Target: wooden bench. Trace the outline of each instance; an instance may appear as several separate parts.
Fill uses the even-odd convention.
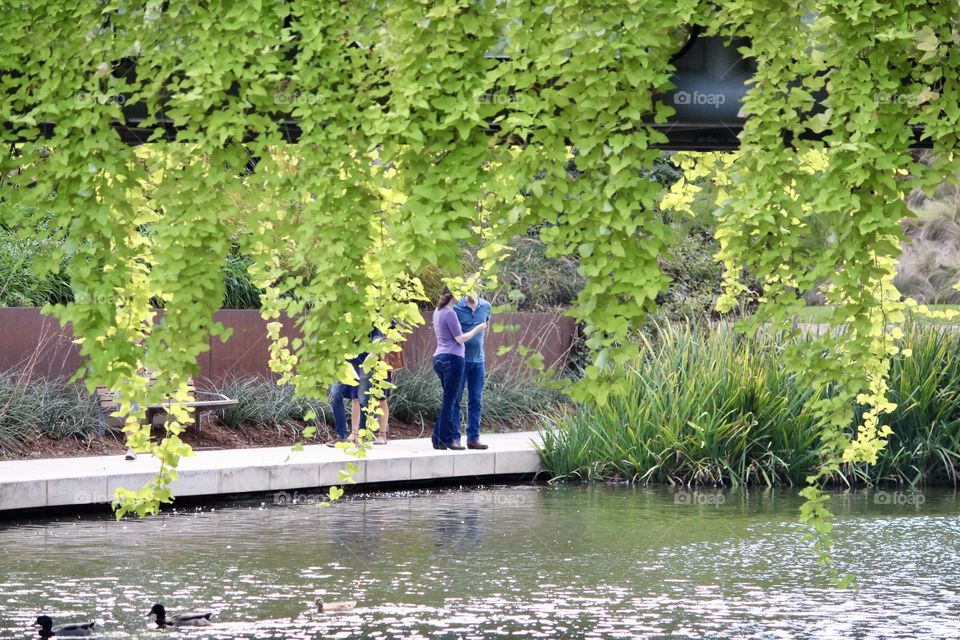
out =
[[[103,386],[98,386],[95,391],[94,399],[99,415],[99,426],[98,433],[103,436],[107,428],[117,429],[123,427],[125,417],[116,415],[120,408],[118,393],[114,392]],[[194,399],[181,404],[194,410],[194,426],[200,431],[200,411],[217,409],[238,404],[238,400],[229,398],[222,394],[213,392],[197,391],[192,378],[188,382],[189,396]],[[145,417],[139,422],[153,426],[155,416],[166,414],[168,409],[176,403],[171,398],[159,404],[154,404],[146,406]],[[153,384],[155,376],[148,374],[143,375],[149,375],[149,384]]]

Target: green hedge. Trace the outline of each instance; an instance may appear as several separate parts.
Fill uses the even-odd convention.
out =
[[[39,307],[49,304],[63,304],[74,300],[70,280],[66,272],[64,262],[56,273],[49,273],[37,278],[36,271],[39,264],[61,246],[61,242],[47,229],[37,229],[29,238],[21,238],[9,230],[0,227],[0,307]],[[252,259],[239,253],[236,246],[233,252],[227,256],[223,269],[225,291],[222,307],[230,309],[259,309],[261,291],[253,285],[246,270]]]

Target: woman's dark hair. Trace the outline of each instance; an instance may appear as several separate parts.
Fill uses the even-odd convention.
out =
[[[448,305],[451,300],[453,296],[448,287],[445,286],[437,302],[436,307],[438,310]]]

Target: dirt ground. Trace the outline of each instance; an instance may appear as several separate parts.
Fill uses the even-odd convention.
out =
[[[304,444],[324,444],[329,438],[328,432],[321,428],[315,438],[306,439],[299,435],[300,427],[265,427],[261,426],[231,427],[221,424],[213,413],[207,411],[202,417],[201,428],[198,432],[193,426],[180,435],[195,451],[244,448],[291,446],[296,442]],[[95,436],[89,440],[77,438],[56,439],[39,436],[26,442],[22,450],[14,454],[0,455],[0,459],[8,460],[113,455],[123,454],[126,450],[123,432],[108,430],[103,437]],[[413,425],[391,421],[388,433],[390,439],[429,437],[433,424]],[[154,426],[153,436],[158,439],[164,434],[161,426]]]

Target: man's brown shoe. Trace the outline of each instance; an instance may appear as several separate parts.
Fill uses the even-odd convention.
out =
[[[488,449],[488,445],[480,443],[479,441],[473,441],[467,443],[467,448],[469,449],[484,450]]]

